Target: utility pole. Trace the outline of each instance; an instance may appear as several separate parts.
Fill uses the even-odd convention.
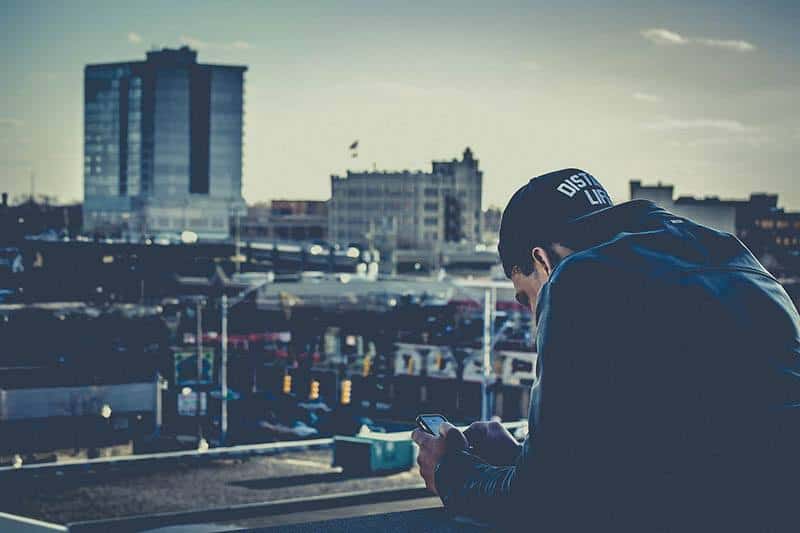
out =
[[[198,386],[200,383],[203,370],[203,364],[202,325],[202,301],[199,297],[196,301],[196,324],[197,374],[196,382]],[[202,438],[202,426],[200,422],[201,402],[200,398],[201,394],[200,390],[196,390],[196,415],[198,423],[198,439]]]
[[[240,249],[240,214],[239,209],[236,209],[236,213],[235,218],[236,222],[235,237],[235,252],[236,260],[235,266],[237,274],[241,272]]]
[[[252,287],[244,291],[237,296],[229,303],[228,295],[225,292],[225,284],[220,283],[222,292],[220,300],[221,312],[221,346],[220,369],[221,408],[220,419],[220,445],[224,445],[227,436],[228,426],[228,396],[229,392],[228,385],[228,315],[229,309],[234,307],[246,299],[249,294],[264,287],[267,283]]]
[[[224,291],[221,297],[221,362],[220,369],[221,391],[221,413],[220,428],[221,432],[220,439],[220,444],[224,445],[226,438],[228,426],[228,413],[227,408],[228,394],[227,371],[228,347],[228,298]]]
[[[482,420],[489,420],[492,415],[491,396],[491,392],[489,386],[489,382],[491,374],[491,354],[493,346],[492,339],[494,316],[496,297],[496,287],[485,288],[484,295],[484,320],[483,343],[483,356],[482,367],[483,371],[482,390]]]

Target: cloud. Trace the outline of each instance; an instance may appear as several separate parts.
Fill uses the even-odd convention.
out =
[[[656,122],[644,125],[648,129],[662,131],[712,130],[730,133],[753,133],[759,131],[758,127],[748,126],[737,120],[725,119],[710,119],[706,118],[688,119],[665,118]]]
[[[209,43],[200,40],[189,36],[181,35],[180,40],[182,43],[194,48],[199,49],[207,48]]]
[[[142,42],[142,37],[138,33],[132,32],[127,33],[127,38],[128,42],[132,43],[137,44]]]
[[[634,99],[644,102],[651,103],[659,103],[663,101],[663,98],[657,95],[648,93],[640,92],[634,92],[632,95]]]
[[[692,147],[739,146],[760,147],[774,141],[773,137],[768,136],[759,127],[748,125],[734,119],[700,118],[689,119],[681,118],[664,118],[656,122],[644,125],[647,129],[664,132],[681,134],[682,139],[675,139],[671,142],[676,146]]]
[[[206,41],[190,36],[182,35],[180,39],[182,43],[198,50],[208,50],[212,49],[227,50],[248,50],[253,48],[253,44],[242,40],[238,40],[230,42],[212,42]]]
[[[691,41],[679,34],[663,28],[652,28],[650,29],[641,30],[641,35],[646,39],[656,44],[663,45],[682,45],[687,44]]]
[[[21,127],[24,123],[22,120],[13,118],[0,118],[0,128],[12,128]]]
[[[724,40],[703,38],[701,39],[696,39],[696,42],[706,46],[732,50],[740,52],[747,52],[755,50],[756,47],[752,44],[746,41],[740,40]]]
[[[727,40],[704,37],[687,37],[673,31],[663,28],[649,28],[640,31],[641,36],[655,44],[665,46],[682,46],[691,44],[740,52],[750,52],[756,50],[756,46],[749,42],[742,40]]]
[[[686,146],[693,147],[727,146],[734,145],[740,145],[744,144],[753,147],[760,147],[773,141],[769,136],[757,134],[748,135],[722,136],[717,136],[703,137],[686,142]]]

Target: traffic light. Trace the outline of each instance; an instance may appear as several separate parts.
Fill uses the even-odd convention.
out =
[[[341,381],[341,404],[346,405],[350,404],[351,400],[351,395],[352,381],[348,379]]]
[[[371,367],[371,357],[369,356],[365,356],[363,360],[363,366],[362,373],[363,377],[368,377],[370,373]]]
[[[289,394],[291,393],[292,383],[292,376],[289,374],[285,374],[283,378],[283,387],[282,389],[284,394]]]
[[[310,388],[309,397],[310,400],[317,400],[319,397],[319,389],[320,383],[316,380],[312,380],[310,384]]]

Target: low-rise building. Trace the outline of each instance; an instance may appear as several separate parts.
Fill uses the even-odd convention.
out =
[[[283,240],[306,241],[325,241],[328,237],[328,201],[300,200],[274,200],[269,203],[260,203],[248,207],[246,217],[240,219],[238,223],[239,238],[249,240]],[[236,232],[237,224],[235,219],[232,223],[232,230]]]
[[[415,171],[391,171],[349,172],[344,176],[331,176],[332,195],[329,213],[330,240],[339,243],[358,243],[383,249],[440,249],[443,243],[450,242],[478,243],[482,240],[481,200],[483,175],[471,150],[467,147],[461,160],[433,161],[431,172]]]
[[[496,245],[499,239],[499,233],[502,216],[502,211],[500,208],[492,206],[483,212],[483,242],[490,245]]]

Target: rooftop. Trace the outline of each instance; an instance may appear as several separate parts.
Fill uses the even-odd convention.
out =
[[[4,472],[0,477],[0,488],[5,496],[0,503],[0,511],[52,523],[62,524],[158,514],[166,516],[180,513],[188,521],[192,512],[204,512],[194,523],[215,522],[223,531],[311,521],[310,515],[297,511],[292,505],[284,506],[283,518],[277,519],[267,504],[277,502],[306,501],[322,496],[335,499],[346,508],[358,507],[347,498],[354,493],[391,493],[382,501],[372,501],[373,509],[350,509],[349,516],[380,512],[439,507],[439,500],[426,493],[416,468],[395,474],[369,477],[347,477],[339,467],[331,467],[332,453],[330,449],[312,449],[286,452],[270,456],[210,457],[157,463],[139,462],[135,467],[120,465],[60,471],[56,468],[28,471]],[[318,520],[344,515],[329,511],[316,515]],[[266,505],[263,511],[271,516],[260,516],[254,506]]]

